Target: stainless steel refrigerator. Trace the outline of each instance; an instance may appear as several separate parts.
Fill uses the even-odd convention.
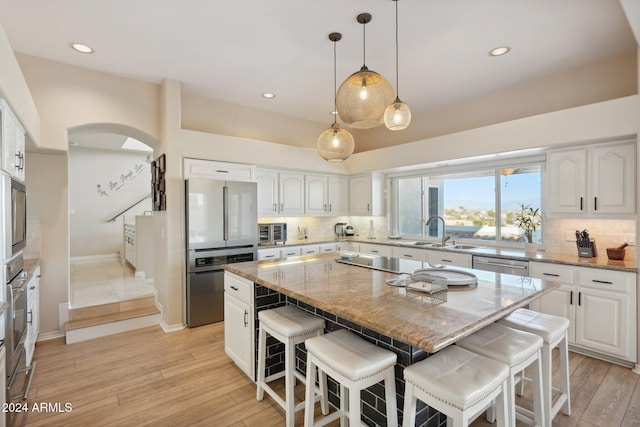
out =
[[[224,272],[220,267],[224,264],[255,260],[257,256],[258,231],[257,220],[257,184],[253,182],[237,182],[200,179],[185,180],[187,253],[186,306],[186,321],[189,328],[224,320]]]

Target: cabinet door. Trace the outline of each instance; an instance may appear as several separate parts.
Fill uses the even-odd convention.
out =
[[[629,328],[635,321],[635,316],[630,316],[630,299],[623,294],[584,288],[579,288],[576,315],[576,329],[575,343],[596,351],[600,351],[629,360],[635,361],[635,335],[631,336]]]
[[[257,169],[256,172],[257,194],[258,202],[258,216],[270,216],[277,215],[279,206],[278,193],[279,188],[278,183],[278,171],[264,170]]]
[[[462,267],[467,268],[472,268],[472,256],[468,254],[454,253],[449,251],[431,250],[426,250],[427,254],[426,257],[426,261],[432,264],[437,265],[445,265]]]
[[[547,211],[550,213],[571,213],[575,214],[586,213],[587,208],[586,169],[586,150],[582,149],[553,152],[547,154]]]
[[[349,181],[347,177],[332,176],[328,178],[328,202],[329,214],[335,216],[344,216],[349,214]]]
[[[25,177],[25,132],[22,128],[20,124],[16,121],[15,123],[16,127],[15,132],[15,156],[14,160],[15,164],[15,175],[20,181],[24,181]]]
[[[279,213],[286,215],[304,215],[304,175],[295,173],[279,173]]]
[[[618,144],[614,145],[595,146],[591,150],[591,167],[589,172],[591,179],[591,196],[589,201],[590,207],[595,214],[620,214],[624,213],[633,214],[635,210],[635,144]]]
[[[2,169],[14,177],[16,174],[16,168],[17,164],[16,159],[16,141],[18,128],[16,125],[16,120],[7,105],[3,103],[1,106],[2,122]]]
[[[328,180],[327,176],[321,175],[305,175],[305,186],[306,190],[305,199],[305,213],[309,215],[325,215],[329,212],[328,201]]]
[[[221,162],[209,160],[186,158],[184,160],[184,179],[201,178],[231,181],[245,181],[249,182],[254,180],[254,166],[245,164],[235,163]]]
[[[251,310],[249,305],[225,293],[224,299],[225,303],[224,310],[225,316],[224,320],[225,340],[225,353],[235,362],[237,366],[251,378],[254,378],[253,345],[253,324]]]
[[[575,342],[575,326],[576,322],[575,315],[575,308],[577,304],[577,292],[575,287],[561,284],[560,287],[541,297],[531,303],[530,308],[535,311],[548,314],[564,317],[570,320],[570,325],[568,333],[569,343]]]
[[[357,177],[351,177],[349,181],[350,206],[349,210],[351,215],[371,215],[371,176],[359,176]]]

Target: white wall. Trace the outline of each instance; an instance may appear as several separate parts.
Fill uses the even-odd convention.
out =
[[[69,151],[68,158],[70,225],[70,257],[77,257],[114,254],[122,250],[123,217],[121,215],[114,223],[105,221],[150,193],[150,166],[146,161],[146,154],[137,152],[111,151],[71,147]],[[128,211],[128,215],[141,214],[146,210],[151,212],[151,199],[149,198]]]

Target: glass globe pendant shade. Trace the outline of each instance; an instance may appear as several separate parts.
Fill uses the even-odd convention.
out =
[[[342,83],[336,95],[337,110],[341,120],[351,127],[359,129],[369,129],[381,125],[384,120],[384,114],[386,107],[394,100],[394,90],[386,78],[374,71],[369,70],[365,65],[359,71],[353,74]]]
[[[317,143],[317,151],[322,158],[328,161],[334,162],[343,161],[350,157],[354,150],[354,140],[352,135],[346,130],[341,128],[337,122],[334,122],[329,129],[326,129],[319,137]]]
[[[407,128],[411,121],[411,112],[408,106],[397,97],[396,97],[395,101],[391,104],[387,106],[384,115],[384,121],[387,128],[391,130],[402,130]]]

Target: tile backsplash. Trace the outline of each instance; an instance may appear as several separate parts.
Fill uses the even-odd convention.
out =
[[[257,220],[261,223],[278,222],[287,222],[288,241],[294,243],[297,238],[298,227],[302,228],[307,227],[309,239],[314,239],[333,238],[337,237],[334,233],[334,225],[339,222],[343,222],[354,227],[356,235],[363,238],[367,238],[370,228],[371,221],[373,221],[375,237],[379,239],[387,239],[387,217],[374,217],[342,216],[340,217],[261,217]]]
[[[545,251],[555,253],[575,253],[577,252],[574,234],[576,230],[588,229],[590,235],[595,241],[596,248],[599,255],[606,255],[606,248],[619,246],[626,241],[630,243],[631,237],[635,240],[635,235],[636,229],[634,220],[621,220],[579,219],[546,219],[543,225],[543,238]],[[635,259],[635,242],[633,245],[627,248],[625,259],[630,260]]]

